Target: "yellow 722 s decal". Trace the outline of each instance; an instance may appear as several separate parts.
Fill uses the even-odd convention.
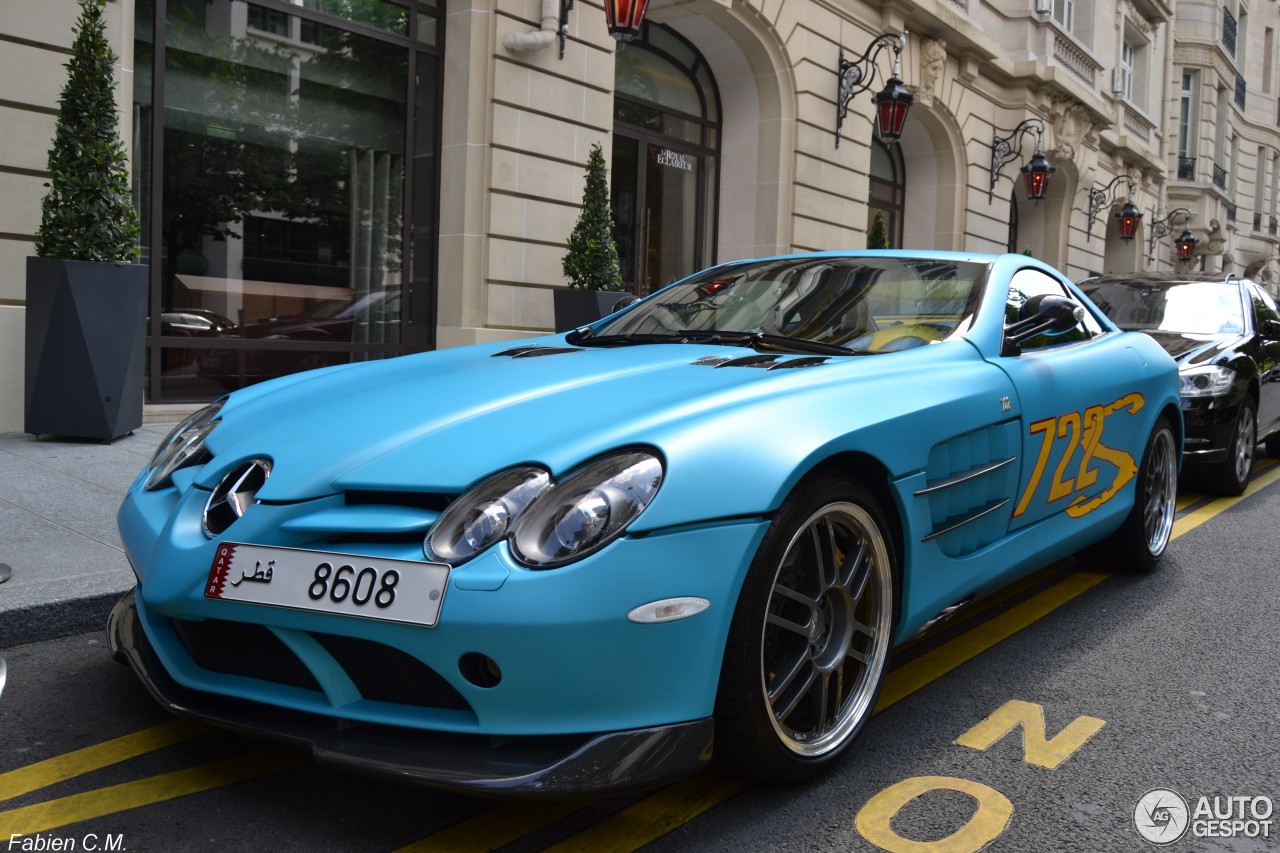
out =
[[[1041,482],[1055,441],[1066,440],[1066,446],[1049,485],[1047,500],[1050,503],[1075,494],[1065,511],[1072,518],[1082,517],[1106,503],[1136,475],[1138,467],[1130,453],[1105,446],[1101,443],[1106,417],[1125,409],[1130,416],[1141,410],[1145,401],[1140,393],[1132,392],[1107,405],[1089,406],[1083,413],[1073,412],[1033,422],[1029,428],[1031,435],[1042,434],[1042,440],[1034,470],[1012,516],[1022,515],[1030,504]],[[1117,474],[1110,486],[1091,497],[1086,491],[1097,483],[1098,473],[1092,462],[1102,460],[1116,466]],[[1079,446],[1084,448],[1074,477],[1068,476],[1068,470]]]

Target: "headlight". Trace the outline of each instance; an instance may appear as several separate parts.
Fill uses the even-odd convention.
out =
[[[635,451],[609,456],[590,464],[553,487],[534,502],[519,519],[511,540],[512,554],[522,563],[533,568],[553,568],[590,555],[624,533],[627,527],[651,502],[663,479],[663,467],[659,459],[650,453]]]
[[[541,468],[523,466],[500,473],[481,482],[449,505],[437,521],[424,543],[424,554],[430,559],[453,565],[461,564],[507,536],[516,520],[528,505],[550,485],[549,473]]]
[[[216,417],[223,405],[220,400],[200,410],[177,425],[161,443],[147,466],[148,475],[145,484],[146,490],[154,490],[167,485],[173,472],[188,465],[196,464],[204,453],[204,441],[217,425]]]
[[[1229,367],[1217,365],[1204,365],[1185,369],[1180,372],[1181,386],[1180,392],[1182,397],[1213,397],[1227,394],[1234,383],[1237,373]]]

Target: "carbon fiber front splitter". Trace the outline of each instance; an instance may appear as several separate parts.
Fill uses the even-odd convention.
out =
[[[565,736],[503,738],[430,732],[410,728],[360,723],[290,710],[186,688],[172,679],[161,664],[139,623],[133,591],[118,602],[109,619],[108,638],[113,656],[130,664],[154,698],[176,715],[225,729],[309,749],[318,762],[472,794],[517,798],[569,798],[629,793],[663,785],[703,770],[710,762],[714,729],[712,718],[628,731]]]

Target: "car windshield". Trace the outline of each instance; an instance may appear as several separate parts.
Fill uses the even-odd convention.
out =
[[[885,352],[940,341],[969,327],[979,301],[987,265],[975,262],[917,258],[865,257],[779,259],[717,268],[653,295],[595,331],[591,337],[598,340],[628,336],[700,340],[714,333],[776,337],[840,347],[853,352]]]
[[[1244,310],[1238,283],[1231,281],[1213,281],[1160,284],[1139,281],[1125,282],[1096,282],[1084,288],[1088,296],[1120,329],[1142,331],[1163,331],[1187,334],[1210,335],[1239,334],[1245,329]]]

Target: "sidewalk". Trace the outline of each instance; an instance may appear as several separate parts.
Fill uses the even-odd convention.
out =
[[[0,563],[11,568],[11,577],[0,585],[0,649],[72,633],[104,628],[108,612],[121,595],[133,586],[134,578],[116,529],[116,512],[127,489],[172,426],[199,406],[148,406],[143,427],[107,445],[48,438],[38,440],[24,433],[0,433]]]

